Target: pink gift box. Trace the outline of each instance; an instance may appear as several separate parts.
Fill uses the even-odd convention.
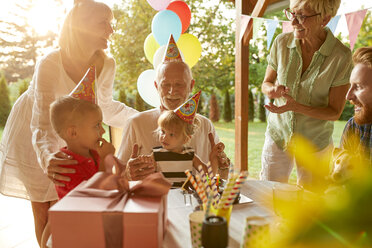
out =
[[[128,194],[120,198],[114,197],[81,196],[76,194],[87,182],[83,182],[49,209],[49,218],[51,226],[52,240],[53,248],[68,248],[121,247],[161,247],[164,235],[166,219],[166,203],[167,195],[160,197],[150,197],[130,195]]]

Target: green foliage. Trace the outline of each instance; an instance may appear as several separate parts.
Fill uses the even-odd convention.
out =
[[[33,28],[28,24],[25,13],[31,10],[35,3],[31,0],[27,0],[22,3],[22,5],[16,3],[17,9],[17,13],[12,14],[15,18],[11,21],[0,20],[0,55],[2,58],[0,61],[0,69],[2,69],[8,82],[14,82],[20,79],[31,77],[38,57],[40,56],[43,48],[52,46],[53,43],[57,36],[55,33],[50,32],[44,35],[37,34]]]
[[[228,90],[225,90],[224,104],[223,107],[223,118],[225,122],[231,122],[232,120],[232,110],[231,106],[230,95]]]
[[[116,61],[116,78],[115,82],[121,82],[114,85],[116,90],[123,88],[125,89],[127,97],[130,94],[134,95],[136,99],[136,108],[138,107],[144,110],[145,106],[143,102],[137,99],[141,97],[137,93],[137,79],[142,72],[147,69],[152,69],[152,65],[146,60],[143,47],[145,39],[151,32],[151,24],[153,16],[157,13],[147,2],[146,0],[131,0],[125,1],[123,0],[121,6],[115,5],[113,9],[115,21],[114,29],[115,31],[112,39],[111,52]]]
[[[248,120],[250,121],[254,121],[254,115],[255,117],[254,111],[255,113],[254,108],[255,110],[254,105],[254,97],[251,89],[249,89],[248,104]]]
[[[0,126],[3,127],[4,127],[9,114],[11,109],[10,101],[9,97],[9,93],[6,79],[4,74],[2,73],[1,72],[0,83]]]
[[[258,117],[261,122],[266,122],[266,110],[264,106],[265,102],[265,95],[261,92],[259,92],[258,97]]]
[[[28,79],[30,78],[25,78],[27,79],[20,79],[19,82],[18,92],[18,96],[20,96],[28,89],[30,80]]]
[[[344,109],[339,119],[339,120],[343,120],[346,121],[350,119],[354,114],[354,105],[352,105],[348,100],[345,105]]]

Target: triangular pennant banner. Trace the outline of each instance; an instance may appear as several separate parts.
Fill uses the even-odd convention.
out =
[[[241,20],[239,37],[239,41],[240,43],[248,26],[249,20],[250,22],[251,17],[246,15],[241,15]]]
[[[257,38],[259,29],[261,26],[264,20],[261,18],[254,18],[253,21],[253,35],[252,39],[255,40]]]
[[[367,11],[367,9],[363,9],[365,10],[362,10],[346,14],[345,15],[348,27],[349,32],[350,48],[352,51],[353,49],[358,35],[365,16]]]
[[[275,32],[278,24],[280,22],[277,20],[267,19],[266,21],[267,37],[267,49],[269,49]]]
[[[285,21],[287,22],[283,22],[282,27],[283,27],[283,31],[281,32],[285,33],[292,32],[293,30],[293,28],[290,21]]]
[[[338,16],[333,17],[327,25],[327,27],[332,31],[333,35],[336,29],[341,16],[340,15],[336,15]]]

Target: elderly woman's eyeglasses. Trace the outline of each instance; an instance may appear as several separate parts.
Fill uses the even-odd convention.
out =
[[[304,23],[307,18],[313,17],[321,14],[319,13],[312,15],[308,16],[304,15],[297,15],[293,12],[291,12],[289,8],[286,9],[284,9],[284,12],[286,16],[289,19],[287,20],[293,21],[294,19],[298,19],[297,20],[300,24]]]

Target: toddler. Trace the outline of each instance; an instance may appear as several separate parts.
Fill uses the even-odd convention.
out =
[[[192,148],[186,146],[188,142],[194,134],[200,122],[195,114],[201,91],[199,92],[179,108],[173,111],[164,111],[160,116],[158,120],[158,127],[157,132],[161,146],[153,148],[153,156],[157,165],[156,167],[158,171],[162,171],[165,177],[169,179],[173,183],[173,187],[178,187],[182,186],[187,177],[184,171],[187,170],[193,171],[193,168],[197,169],[199,165],[202,165],[205,172],[207,171],[207,167],[194,152]],[[210,155],[210,160],[213,172],[217,172],[218,164],[218,150],[224,145],[221,142],[214,146]],[[221,175],[221,177],[227,178],[227,169],[225,175]]]
[[[64,184],[66,186],[55,186],[60,200],[63,197],[70,191],[83,181],[87,180],[99,170],[104,171],[104,165],[103,160],[107,154],[114,154],[115,150],[112,144],[103,139],[102,136],[105,132],[102,126],[102,113],[100,107],[94,103],[69,96],[65,96],[52,103],[50,109],[50,117],[52,125],[57,134],[66,142],[67,146],[59,150],[71,156],[74,160],[78,161],[78,164],[70,165],[64,165],[61,167],[75,168],[76,174],[64,174],[72,179]]]

